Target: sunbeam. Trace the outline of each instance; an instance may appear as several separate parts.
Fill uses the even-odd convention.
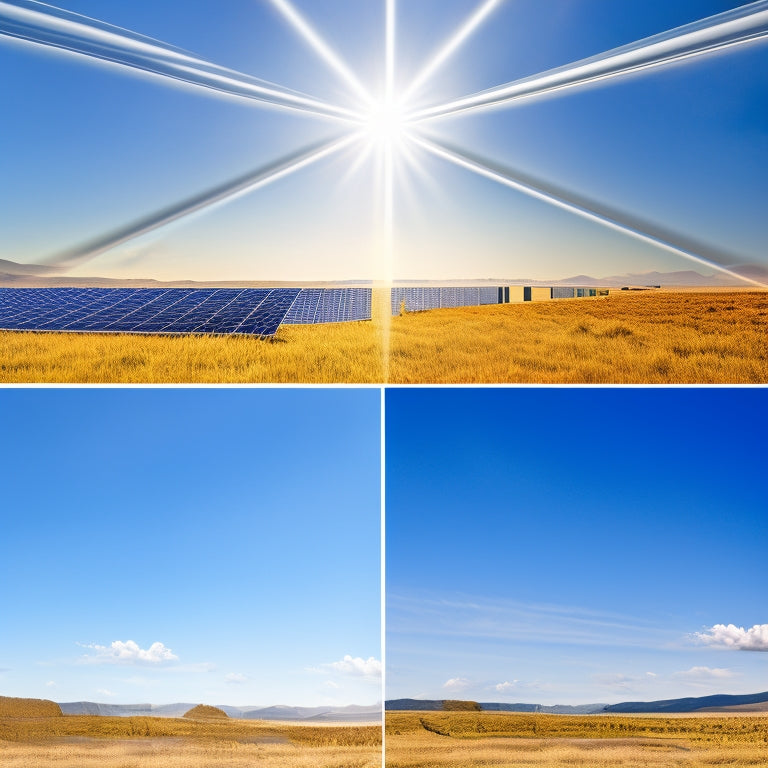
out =
[[[353,111],[331,105],[311,97],[208,62],[184,51],[124,29],[30,0],[20,0],[14,5],[0,1],[0,35],[145,72],[173,81],[194,85],[210,91],[270,104],[274,106],[311,113],[348,122],[359,122],[359,116]]]
[[[180,202],[157,211],[79,246],[48,258],[43,263],[71,268],[88,261],[128,241],[176,221],[258,189],[300,170],[317,161],[341,150],[359,139],[361,134],[356,133],[345,137],[303,149],[228,183],[213,188]]]
[[[764,39],[768,34],[768,0],[760,1],[698,21],[577,62],[446,103],[415,112],[411,117],[415,122],[453,115],[458,113],[507,105],[517,100],[560,92],[566,89],[597,83],[620,76],[687,60],[693,57],[719,52],[731,47]]]
[[[370,94],[350,69],[299,13],[288,0],[270,0],[271,3],[320,57],[327,64],[340,75],[343,79],[362,100],[366,104],[370,104],[373,100]]]
[[[409,98],[434,74],[480,25],[504,0],[485,0],[462,25],[443,45],[416,76],[405,90],[402,96],[403,102]]]
[[[684,244],[668,240],[669,234],[660,228],[655,228],[655,233],[638,229],[636,225],[638,221],[619,213],[596,205],[590,201],[589,205],[573,196],[565,197],[562,192],[548,189],[540,181],[534,184],[510,173],[507,169],[495,168],[486,161],[436,142],[411,134],[409,138],[419,146],[435,155],[466,169],[535,198],[619,232],[626,234],[640,241],[654,245],[667,251],[761,288],[768,288],[768,284],[763,283],[735,272],[720,264],[688,249]]]

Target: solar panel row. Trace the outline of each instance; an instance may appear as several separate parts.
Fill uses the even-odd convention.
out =
[[[30,330],[181,334],[192,333],[274,335],[301,289],[198,289],[46,288],[36,289],[0,289],[0,327],[9,330]]]
[[[410,312],[445,307],[478,306],[498,303],[499,287],[397,287],[392,289],[391,296],[391,310],[393,315],[399,314],[401,307]]]
[[[342,289],[303,289],[283,320],[283,324],[307,324],[340,322],[362,320],[369,320],[371,316],[371,288],[344,288]]]

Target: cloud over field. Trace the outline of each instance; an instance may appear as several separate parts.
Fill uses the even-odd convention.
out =
[[[80,644],[96,653],[82,656],[81,661],[87,663],[138,664],[159,664],[177,661],[178,657],[161,642],[153,642],[148,649],[143,649],[133,640],[124,641],[117,640],[112,642],[110,646],[104,646],[96,644]]]
[[[735,675],[731,670],[723,668],[711,668],[704,666],[694,666],[687,670],[674,673],[674,676],[679,677],[697,680],[707,680],[731,678]]]
[[[443,688],[453,692],[460,691],[465,689],[470,686],[470,681],[465,678],[457,677],[448,680],[443,684]]]
[[[704,632],[695,633],[694,637],[697,642],[716,647],[736,650],[757,651],[768,652],[768,624],[757,624],[748,629],[730,624],[717,624]]]
[[[355,677],[376,678],[380,678],[382,673],[382,666],[381,662],[373,657],[366,659],[349,655],[345,655],[342,660],[333,662],[324,666],[336,672]]]
[[[507,681],[494,685],[495,690],[499,692],[504,693],[513,689],[517,688],[518,680],[511,681]]]

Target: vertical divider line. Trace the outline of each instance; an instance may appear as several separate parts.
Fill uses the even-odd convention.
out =
[[[383,384],[380,389],[380,520],[380,636],[382,669],[381,698],[381,704],[382,768],[386,765],[385,759],[386,751],[385,720],[386,682],[386,557],[386,488],[385,484],[386,476],[386,420],[385,416],[386,408],[386,390]]]

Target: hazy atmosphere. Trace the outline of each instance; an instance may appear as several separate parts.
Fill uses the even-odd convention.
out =
[[[726,693],[754,693],[768,689],[768,627],[764,596],[768,572],[764,555],[768,542],[762,476],[766,457],[763,436],[768,425],[765,390],[632,389],[398,390],[387,392],[387,699],[405,697],[550,704],[607,703]]]
[[[3,619],[0,634],[0,684],[4,695],[120,703],[197,702],[260,706],[373,704],[381,699],[379,565],[379,392],[375,390],[286,389],[282,390],[86,389],[6,390],[0,402],[4,438],[0,450],[6,513],[0,545],[0,582],[3,586]]]

